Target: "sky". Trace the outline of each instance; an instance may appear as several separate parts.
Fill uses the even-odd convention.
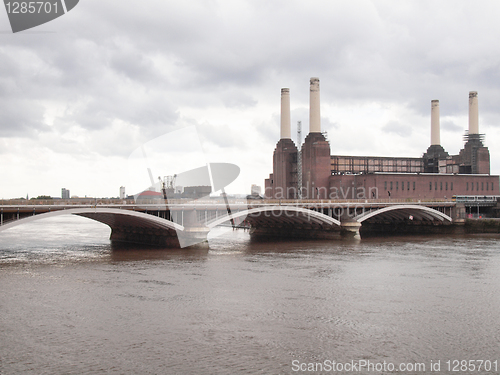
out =
[[[468,127],[468,92],[478,91],[480,132],[486,134],[485,143],[491,154],[491,174],[500,174],[500,22],[500,1],[428,1],[210,0],[81,0],[76,7],[63,16],[35,28],[13,34],[5,11],[0,8],[0,199],[45,195],[61,197],[61,187],[80,197],[117,197],[121,185],[132,195],[138,182],[148,185],[131,157],[164,139],[164,154],[148,154],[155,178],[175,174],[210,163],[233,163],[240,167],[240,176],[225,189],[229,193],[250,193],[251,184],[263,185],[272,169],[272,154],[279,138],[280,90],[284,87],[290,88],[292,137],[296,141],[296,123],[301,120],[304,138],[309,126],[309,78],[320,77],[322,131],[326,131],[332,154],[348,155],[420,157],[430,144],[430,103],[434,98],[440,100],[442,146],[451,154],[457,154],[463,146],[463,136]]]

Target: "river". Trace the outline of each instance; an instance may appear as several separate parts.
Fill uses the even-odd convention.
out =
[[[397,237],[330,241],[252,241],[247,232],[229,230],[211,239],[209,249],[171,250],[111,245],[108,227],[83,218],[60,216],[15,227],[0,233],[0,374],[280,374],[309,373],[412,374],[435,373],[492,374],[500,371],[500,248],[498,237],[485,235]]]

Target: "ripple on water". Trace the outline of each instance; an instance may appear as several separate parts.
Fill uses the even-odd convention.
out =
[[[110,246],[108,229],[82,218],[67,223],[59,216],[55,222],[37,222],[23,230],[19,227],[1,233],[0,253],[1,281],[0,329],[4,345],[0,346],[1,373],[220,373],[291,373],[292,360],[309,361],[369,359],[373,362],[425,362],[462,358],[497,359],[500,334],[500,300],[497,296],[500,285],[500,248],[496,237],[467,236],[457,237],[418,237],[380,238],[357,241],[252,241],[244,231],[230,232],[210,238],[210,250],[192,251],[185,249],[171,251],[133,246]]]

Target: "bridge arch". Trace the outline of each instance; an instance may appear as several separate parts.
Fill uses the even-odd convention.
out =
[[[354,218],[357,222],[361,223],[366,220],[378,216],[381,218],[397,220],[402,220],[407,219],[411,216],[418,220],[434,221],[437,220],[443,222],[452,222],[452,218],[449,216],[437,210],[426,206],[416,205],[395,205],[386,207],[373,211],[360,214]]]
[[[173,232],[174,235],[176,231],[183,231],[184,227],[176,223],[144,213],[125,209],[103,208],[75,208],[61,210],[38,214],[10,222],[0,226],[0,231],[8,229],[16,226],[25,224],[36,220],[40,220],[55,216],[71,214],[89,218],[107,225],[114,231],[122,227],[136,227]]]
[[[325,226],[332,227],[341,225],[340,221],[322,213],[313,210],[300,207],[290,206],[264,206],[245,210],[218,218],[207,223],[207,226],[210,230],[219,225],[232,219],[243,218],[248,222],[254,226],[294,225],[307,224],[319,227]]]

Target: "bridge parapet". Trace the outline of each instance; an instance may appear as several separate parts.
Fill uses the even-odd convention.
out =
[[[27,221],[40,214],[50,215],[56,212],[79,215],[105,223],[112,228],[111,239],[161,244],[171,244],[184,236],[188,239],[184,244],[194,243],[206,238],[207,232],[216,226],[233,220],[236,225],[241,223],[252,228],[252,234],[265,234],[286,237],[330,238],[343,233],[358,235],[361,224],[371,222],[415,222],[448,223],[460,217],[460,210],[455,208],[456,202],[442,200],[420,201],[412,204],[383,200],[309,200],[305,201],[289,200],[264,200],[244,202],[240,200],[234,200],[229,211],[227,202],[210,200],[171,202],[167,205],[163,203],[135,204],[84,204],[80,205],[69,204],[0,205],[0,231]]]

